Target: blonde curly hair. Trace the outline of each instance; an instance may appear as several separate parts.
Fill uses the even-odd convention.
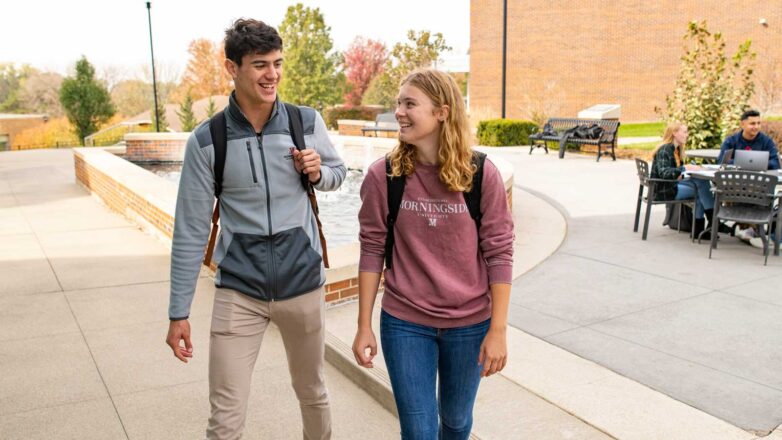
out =
[[[463,192],[472,190],[472,181],[476,168],[472,161],[472,153],[468,120],[462,96],[456,83],[449,74],[433,69],[421,69],[411,73],[401,82],[400,87],[408,84],[422,91],[431,101],[435,109],[447,105],[450,110],[446,119],[440,126],[438,157],[440,179],[452,192]],[[400,140],[398,145],[388,154],[391,165],[391,176],[396,177],[403,175],[408,176],[414,172],[417,159],[417,150],[415,146]]]

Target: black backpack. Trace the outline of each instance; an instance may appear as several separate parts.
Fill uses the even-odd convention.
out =
[[[216,200],[212,218],[212,228],[209,241],[203,262],[205,266],[210,266],[218,231],[219,209],[219,200],[222,189],[223,173],[225,165],[227,149],[227,131],[224,111],[220,111],[210,118],[210,132],[215,152],[215,161],[214,168],[215,186],[214,193]],[[295,146],[300,151],[305,149],[302,118],[299,107],[288,103],[283,103],[289,116],[289,130]],[[329,269],[326,241],[319,216],[319,211],[314,189],[306,174],[301,173],[301,183],[309,198],[317,223],[322,250],[324,266]]]
[[[391,164],[387,155],[385,160],[386,172],[388,214],[387,217],[387,235],[385,245],[385,256],[386,268],[390,269],[392,266],[392,258],[394,242],[394,227],[399,213],[406,180],[405,176],[391,177]],[[473,151],[473,163],[477,168],[473,176],[472,189],[468,192],[462,192],[471,217],[475,221],[477,230],[480,230],[481,220],[480,204],[481,200],[481,188],[483,177],[483,168],[486,157],[486,154],[478,151]]]

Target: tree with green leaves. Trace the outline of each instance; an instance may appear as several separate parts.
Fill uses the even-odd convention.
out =
[[[214,100],[212,96],[210,96],[208,100],[208,104],[206,110],[206,112],[207,118],[211,118],[217,111],[216,105]]]
[[[14,64],[4,63],[0,65],[0,112],[9,113],[22,113],[26,111],[23,100],[23,82],[31,75],[37,71],[28,65],[23,65],[17,69]]]
[[[665,121],[677,121],[686,124],[690,133],[687,145],[689,149],[710,148],[717,148],[725,137],[738,128],[741,113],[749,107],[749,103],[754,93],[754,86],[753,78],[755,53],[751,51],[751,41],[747,40],[741,44],[733,57],[729,58],[725,52],[726,42],[720,33],[713,33],[708,30],[706,22],[693,22],[688,24],[681,67],[676,79],[676,84],[671,95],[666,96],[666,110],[655,108]]]
[[[112,102],[108,90],[95,77],[95,69],[84,56],[76,63],[75,76],[64,78],[60,90],[60,101],[70,122],[74,127],[75,133],[82,143],[85,137],[97,131],[100,125],[108,121],[115,113],[115,108]]]
[[[407,42],[395,44],[385,65],[382,73],[373,80],[363,98],[362,104],[377,104],[391,109],[395,104],[400,83],[407,74],[417,69],[435,66],[441,54],[452,49],[447,45],[441,33],[432,34],[429,30],[416,32],[410,29],[407,34]]]
[[[285,57],[284,74],[279,88],[280,96],[289,102],[313,107],[320,111],[325,107],[340,102],[346,88],[345,75],[338,70],[342,63],[341,56],[336,52],[332,52],[333,44],[330,34],[331,27],[327,26],[319,8],[308,8],[299,3],[288,8],[284,19],[278,30],[285,44]]]
[[[179,110],[177,114],[181,123],[183,132],[190,132],[196,127],[197,123],[193,110],[193,100],[191,95],[189,91],[188,91],[185,96]]]

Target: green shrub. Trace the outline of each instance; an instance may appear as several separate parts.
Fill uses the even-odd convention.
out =
[[[337,121],[341,119],[363,120],[370,121],[375,121],[377,115],[384,112],[382,108],[375,106],[355,106],[351,107],[343,106],[335,106],[324,109],[323,117],[326,124],[329,129],[337,129]]]
[[[506,146],[529,145],[529,135],[537,131],[538,127],[534,122],[523,120],[497,119],[479,121],[477,135],[479,144],[485,146]]]

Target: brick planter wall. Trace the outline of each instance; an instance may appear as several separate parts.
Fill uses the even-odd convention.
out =
[[[174,162],[183,161],[186,143],[190,133],[131,133],[125,135],[126,149],[125,157],[129,160],[135,162]]]
[[[77,181],[91,193],[99,198],[110,208],[124,215],[141,226],[145,230],[170,245],[173,234],[174,217],[177,186],[109,152],[122,153],[121,148],[74,148],[74,165]],[[333,305],[357,299],[358,295],[358,268],[359,248],[358,243],[329,249],[329,256],[332,267],[326,270],[325,294],[327,303]],[[513,175],[509,164],[502,161],[496,161],[505,181],[509,207],[511,203]],[[378,146],[381,151],[385,148]]]
[[[359,120],[338,120],[338,133],[343,136],[365,136],[361,129],[368,126],[373,126],[375,122],[371,122]],[[398,136],[398,131],[396,132],[377,132],[377,136],[375,136],[375,132],[372,132],[367,136],[372,137],[391,138],[396,139]]]
[[[146,231],[156,236],[169,245],[173,236],[174,214],[177,186],[101,148],[75,148],[74,153],[74,166],[77,182],[100,199],[108,207],[137,223]],[[325,270],[327,280],[325,288],[327,302],[332,305],[356,299],[358,294],[358,252],[354,245],[344,248],[330,249],[330,260],[333,268]]]

